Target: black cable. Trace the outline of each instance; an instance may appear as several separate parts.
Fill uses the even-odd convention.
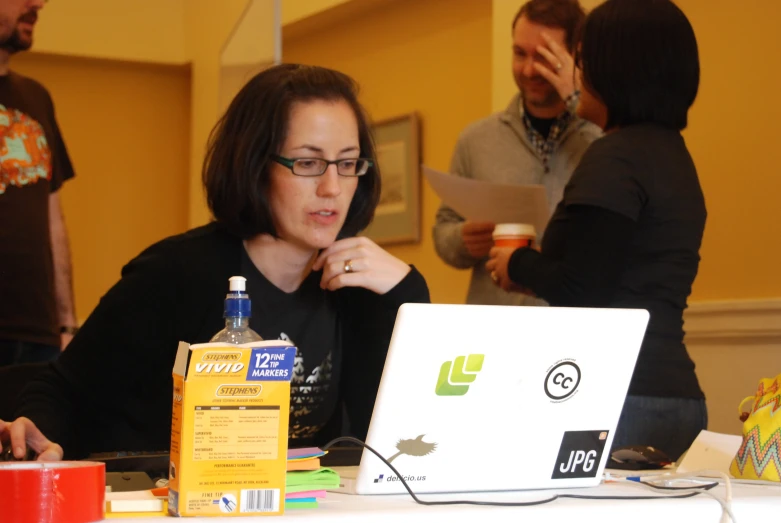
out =
[[[462,500],[432,501],[421,500],[412,490],[397,469],[378,452],[362,441],[356,438],[345,436],[335,438],[322,447],[323,452],[327,450],[337,443],[342,442],[349,442],[360,446],[368,450],[380,459],[398,478],[411,497],[416,503],[426,506],[459,505],[494,506],[514,507],[539,505],[549,503],[561,498],[599,500],[644,500],[667,499],[681,499],[693,497],[702,493],[700,492],[691,492],[679,495],[641,496],[593,496],[573,494],[556,494],[548,498],[540,500],[523,502],[505,502]],[[718,484],[712,483],[697,487],[681,487],[680,490],[691,490],[695,488],[703,490],[709,490]],[[667,490],[677,490],[677,487],[657,487],[648,483],[643,483],[644,485]]]
[[[698,490],[710,490],[718,486],[718,482],[708,483],[697,486],[681,487],[677,487],[657,485],[647,482],[640,481],[639,483],[648,487],[659,490]]]

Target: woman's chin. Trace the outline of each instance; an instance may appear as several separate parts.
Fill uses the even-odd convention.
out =
[[[305,250],[322,250],[332,245],[337,240],[342,224],[333,224],[333,226],[326,227],[310,228],[293,232],[283,230],[279,231],[279,239],[298,248]]]
[[[303,243],[308,247],[315,250],[322,250],[327,248],[333,244],[337,240],[338,232],[328,234],[326,233],[317,234],[305,239]]]

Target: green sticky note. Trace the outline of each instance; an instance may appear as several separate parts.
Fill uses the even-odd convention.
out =
[[[324,490],[330,488],[338,488],[340,481],[339,475],[330,468],[321,467],[320,469],[312,471],[291,471],[286,473],[286,490],[289,492],[298,492],[308,490]],[[301,486],[312,487],[298,490],[293,489]]]
[[[306,509],[318,508],[318,501],[298,502],[293,502],[285,501],[285,510]]]

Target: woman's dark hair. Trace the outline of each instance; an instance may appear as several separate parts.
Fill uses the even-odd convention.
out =
[[[270,164],[272,155],[279,154],[286,137],[292,105],[297,102],[320,100],[337,102],[344,101],[353,109],[358,123],[360,157],[375,159],[375,148],[368,118],[357,98],[358,86],[350,77],[340,72],[320,67],[291,64],[282,64],[262,71],[251,79],[234,98],[225,113],[211,132],[202,172],[202,177],[209,207],[216,221],[227,227],[232,233],[245,239],[261,234],[277,236],[268,199],[270,179]],[[339,237],[353,236],[368,226],[373,217],[380,196],[380,175],[376,164],[360,178]]]
[[[578,0],[530,0],[523,4],[513,19],[512,26],[513,31],[519,19],[525,16],[530,22],[548,27],[563,29],[565,33],[565,42],[569,51],[573,49],[574,42],[586,17],[585,11]]]
[[[583,30],[575,62],[583,73],[583,87],[605,104],[608,113],[606,129],[640,123],[654,123],[680,131],[687,126],[687,114],[697,95],[700,72],[697,43],[693,29],[684,13],[671,0],[607,0],[588,14]]]

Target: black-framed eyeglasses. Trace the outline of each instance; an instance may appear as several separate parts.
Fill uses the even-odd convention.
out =
[[[273,155],[272,159],[278,163],[290,169],[294,175],[310,177],[319,176],[323,175],[331,163],[337,165],[337,173],[342,176],[361,176],[367,173],[369,168],[374,165],[372,160],[365,158],[349,158],[330,161],[322,158],[287,158],[277,155]]]

